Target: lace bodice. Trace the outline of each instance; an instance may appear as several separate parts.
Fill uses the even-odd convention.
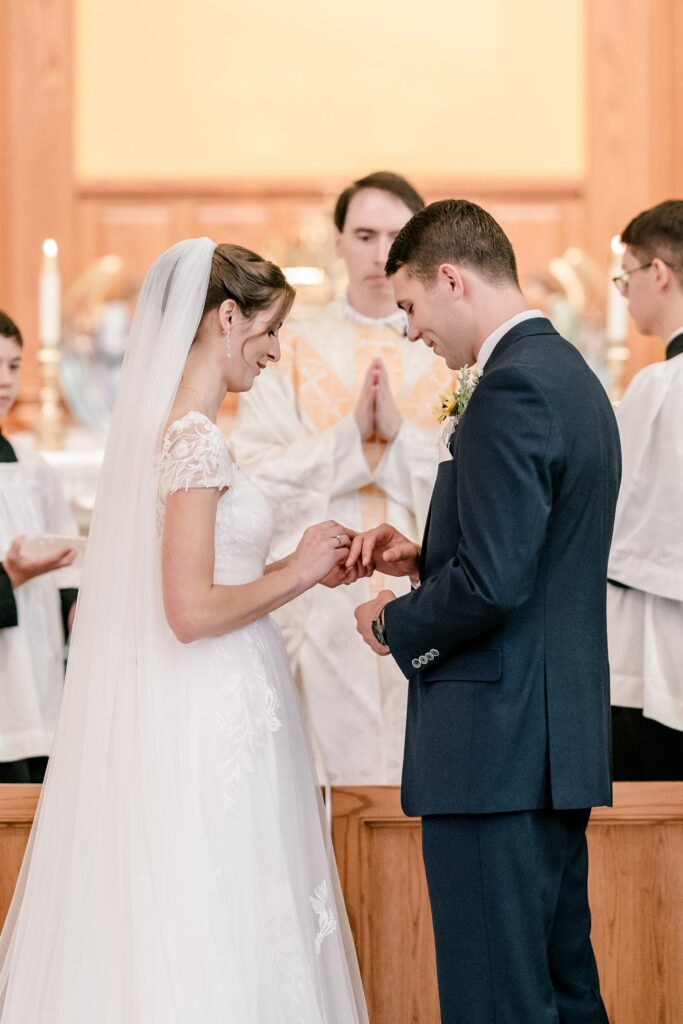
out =
[[[241,473],[218,426],[200,412],[192,411],[172,423],[165,433],[161,450],[156,460],[157,486],[157,518],[160,533],[163,526],[166,498],[179,489],[216,488],[221,491],[216,512],[214,582],[224,584],[246,583],[262,575],[273,529],[273,517],[270,507],[257,487]]]

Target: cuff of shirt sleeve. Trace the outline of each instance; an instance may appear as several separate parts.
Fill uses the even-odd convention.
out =
[[[3,565],[0,562],[0,628],[8,628],[18,626],[18,615],[16,602],[12,585],[6,572]]]

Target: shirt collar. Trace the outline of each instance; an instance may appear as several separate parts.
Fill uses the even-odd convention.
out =
[[[381,327],[386,326],[396,331],[398,334],[403,336],[407,334],[407,318],[405,312],[399,308],[393,313],[385,317],[379,318],[372,318],[364,315],[357,311],[350,303],[348,299],[348,295],[345,293],[342,298],[342,309],[346,318],[359,325]]]
[[[666,353],[666,358],[670,359],[682,353],[683,353],[683,325],[673,332],[667,341],[665,349]]]
[[[481,347],[477,359],[477,366],[482,372],[485,365],[499,341],[516,325],[526,320],[533,318],[543,317],[544,315],[539,309],[532,309],[523,311],[508,319],[491,333],[486,339]]]

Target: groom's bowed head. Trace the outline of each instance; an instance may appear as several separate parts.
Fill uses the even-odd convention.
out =
[[[384,272],[391,280],[397,305],[408,315],[408,338],[413,342],[421,340],[454,371],[476,363],[483,344],[500,325],[529,308],[520,290],[514,251],[504,231],[492,216],[476,204],[465,199],[436,201],[413,215],[396,236],[389,252]],[[351,566],[360,560],[365,567],[382,563],[382,572],[397,576],[409,576],[417,583],[419,549],[386,523],[374,530],[357,536],[352,543],[346,565]],[[376,653],[386,655],[390,648],[376,642],[369,624],[382,616],[383,607],[396,596],[390,591],[382,591],[374,601],[356,610],[359,631]]]
[[[511,243],[502,229],[492,216],[479,206],[466,200],[449,199],[433,203],[415,214],[398,233],[391,247],[384,270],[392,283],[397,304],[408,316],[408,336],[412,342],[421,340],[446,362],[450,369],[456,370],[475,363],[484,340],[502,323],[528,307],[520,290],[515,256]]]

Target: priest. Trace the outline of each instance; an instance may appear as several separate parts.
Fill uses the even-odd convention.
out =
[[[401,523],[400,530],[415,540],[421,535],[438,463],[439,431],[432,411],[438,395],[450,382],[429,350],[408,342],[405,314],[397,308],[383,269],[389,248],[400,228],[425,202],[409,182],[394,173],[377,172],[352,183],[338,198],[334,213],[337,251],[347,264],[348,291],[318,314],[281,333],[282,359],[277,369],[262,376],[252,391],[241,396],[234,441],[239,461],[272,500],[277,515],[272,557],[286,553],[308,525],[331,517],[360,532],[387,518]],[[346,588],[313,590],[278,613],[303,702],[321,781],[333,784],[395,784],[400,781],[406,705],[406,681],[390,659],[376,659],[356,636],[353,610],[384,587],[379,574]]]
[[[9,316],[0,311],[0,783],[41,782],[51,747],[63,690],[65,634],[77,595],[74,588],[60,590],[53,571],[72,563],[76,552],[68,546],[47,556],[27,557],[22,552],[22,537],[48,534],[76,535],[76,526],[63,497],[56,474],[39,454],[4,437],[1,427],[16,397],[22,350],[22,334]]]
[[[683,780],[683,508],[683,200],[669,200],[641,213],[628,224],[621,237],[626,246],[622,272],[614,282],[628,299],[630,312],[640,333],[659,336],[665,342],[666,360],[644,368],[629,385],[617,411],[623,454],[623,473],[609,565],[608,626],[612,692],[615,778],[637,780]]]

